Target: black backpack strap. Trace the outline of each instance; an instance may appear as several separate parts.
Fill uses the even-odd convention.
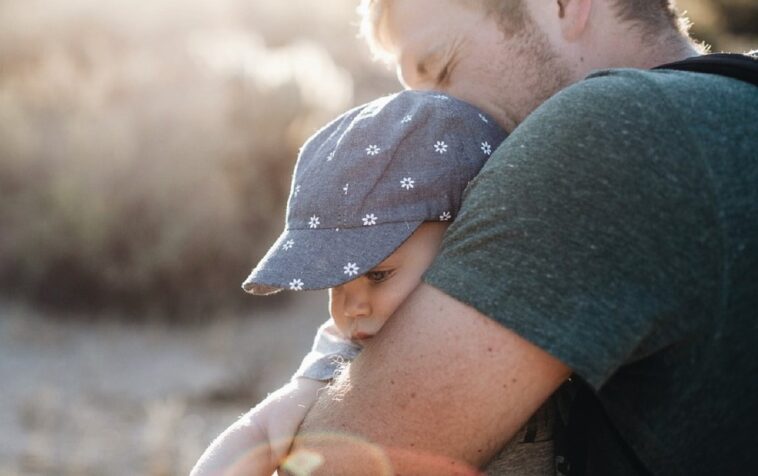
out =
[[[744,81],[758,87],[758,57],[751,54],[733,54],[721,53],[719,54],[711,54],[693,57],[680,61],[661,65],[652,69],[667,69],[720,75]]]

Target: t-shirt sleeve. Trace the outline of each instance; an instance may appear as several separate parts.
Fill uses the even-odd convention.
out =
[[[333,379],[336,373],[342,365],[353,360],[360,352],[361,346],[342,336],[332,319],[328,319],[317,331],[311,351],[306,355],[292,378],[308,378],[313,380],[326,381]]]
[[[467,191],[461,212],[445,236],[441,253],[425,275],[426,282],[493,319],[560,359],[598,390],[619,367],[684,338],[703,322],[691,319],[713,300],[713,289],[703,289],[701,275],[718,272],[717,215],[711,207],[713,199],[700,151],[693,149],[686,124],[667,106],[665,98],[650,81],[632,72],[602,75],[580,82],[550,99],[527,118],[496,151]]]

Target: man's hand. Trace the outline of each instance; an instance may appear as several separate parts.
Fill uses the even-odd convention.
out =
[[[473,474],[496,453],[570,374],[570,369],[545,352],[483,315],[430,286],[422,284],[328,391],[323,392],[301,426],[288,466],[296,474],[315,474],[298,471],[297,464],[318,466],[317,474],[339,475],[370,474]]]

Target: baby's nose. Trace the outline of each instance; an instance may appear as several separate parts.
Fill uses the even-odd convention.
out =
[[[370,301],[365,292],[350,292],[345,298],[345,316],[354,319],[359,318],[371,316],[371,310]]]

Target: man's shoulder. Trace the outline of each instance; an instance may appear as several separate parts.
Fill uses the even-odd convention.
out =
[[[561,137],[573,142],[579,137],[590,135],[597,138],[608,137],[605,132],[612,133],[619,130],[619,125],[631,128],[642,126],[649,121],[650,116],[670,115],[671,111],[667,108],[655,107],[665,100],[664,93],[650,72],[640,70],[620,69],[614,70],[597,71],[585,79],[567,87],[547,100],[530,114],[514,132],[514,135],[524,134],[529,135],[537,134],[544,140]],[[546,129],[552,130],[551,134],[546,134]],[[661,117],[656,117],[654,121],[659,121]]]
[[[525,122],[528,127],[535,125],[528,120],[533,117],[543,120],[559,121],[563,119],[574,119],[583,117],[595,121],[598,128],[607,125],[597,120],[616,118],[620,120],[641,119],[652,113],[668,115],[676,112],[670,108],[661,108],[662,102],[669,101],[669,95],[678,89],[708,89],[697,76],[690,73],[675,71],[655,71],[625,68],[595,71],[584,79],[565,88],[543,103]],[[616,121],[610,120],[609,124]]]
[[[547,166],[556,161],[562,162],[571,157],[583,157],[582,164],[590,167],[593,160],[603,160],[608,156],[626,156],[640,150],[672,141],[669,132],[683,129],[681,115],[671,107],[660,107],[668,98],[648,72],[637,70],[607,70],[593,75],[560,91],[532,112],[513,132],[496,154],[496,158],[503,157],[513,160],[523,155],[533,166]]]
[[[758,121],[758,99],[753,86],[738,80],[710,74],[665,70],[614,69],[598,71],[559,92],[546,101],[524,120],[504,143],[498,154],[510,156],[526,152],[530,155],[555,156],[555,152],[564,157],[576,155],[601,159],[605,156],[604,152],[618,156],[648,157],[653,150],[676,150],[682,158],[701,153],[701,142],[710,142],[703,130],[717,129],[744,139],[743,126],[746,118],[755,117]]]
[[[655,100],[644,93],[652,93],[652,96],[686,90],[688,94],[706,94],[714,88],[730,90],[747,93],[754,92],[751,86],[746,82],[719,74],[671,69],[655,69],[615,68],[594,71],[583,80],[576,83],[562,91],[563,94],[581,94],[590,96],[616,95],[620,97],[635,98],[644,101]]]
[[[718,74],[673,70],[669,69],[651,70],[628,68],[597,70],[584,79],[564,89],[546,101],[536,112],[548,109],[554,116],[557,112],[582,113],[597,113],[607,110],[620,112],[629,111],[637,111],[647,114],[672,115],[679,114],[693,103],[701,103],[703,107],[730,101],[756,100],[755,90],[753,86],[744,81]]]

